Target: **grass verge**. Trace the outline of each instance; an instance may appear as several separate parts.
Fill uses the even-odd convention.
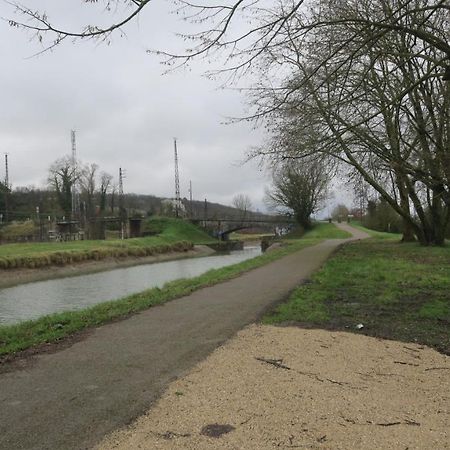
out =
[[[0,269],[31,268],[37,268],[51,266],[59,266],[91,260],[99,260],[110,258],[142,257],[175,251],[183,251],[191,249],[194,244],[216,242],[216,240],[207,235],[204,231],[189,223],[179,219],[157,218],[146,222],[147,229],[156,233],[158,235],[124,240],[90,240],[63,242],[15,244],[0,245]]]
[[[332,239],[343,239],[350,238],[352,235],[346,231],[337,228],[335,224],[331,223],[323,222],[317,222],[312,229],[307,231],[304,235],[305,238]]]
[[[313,222],[313,228],[305,232],[305,230],[300,226],[294,228],[294,229],[284,236],[284,239],[294,239],[307,238],[330,239],[343,239],[350,238],[351,234],[345,231],[338,228],[334,223],[324,222]]]
[[[444,353],[450,354],[450,248],[425,247],[415,244],[395,242],[391,239],[369,239],[364,241],[351,243],[341,248],[308,283],[297,288],[287,302],[279,306],[263,319],[264,323],[292,323],[357,332],[373,336],[412,342],[417,342],[431,346]],[[355,327],[359,322],[365,326],[358,332]]]
[[[387,239],[400,241],[402,237],[402,235],[398,233],[394,233],[382,232],[370,229],[365,227],[358,221],[353,221],[350,225],[365,232],[371,236],[371,237],[379,239]]]
[[[0,327],[0,358],[36,346],[46,343],[57,342],[79,331],[125,317],[148,308],[185,295],[204,287],[210,286],[237,276],[251,269],[256,268],[294,252],[311,245],[319,243],[320,239],[304,239],[293,241],[283,247],[231,266],[213,270],[195,278],[178,280],[168,283],[163,288],[155,288],[117,300],[101,303],[88,309],[55,314],[43,317],[33,321],[27,321],[20,324]]]

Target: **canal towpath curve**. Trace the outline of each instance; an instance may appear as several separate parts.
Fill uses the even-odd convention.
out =
[[[337,247],[348,240],[327,240],[317,245],[307,248],[244,274],[237,278],[195,292],[190,295],[150,309],[127,319],[99,327],[71,346],[55,353],[37,355],[26,361],[19,369],[0,373],[0,449],[90,449],[107,434],[129,423],[147,410],[160,396],[170,382],[181,376],[246,325],[255,321],[273,304],[286,298],[293,289],[319,267]],[[350,231],[355,239],[366,238],[367,234],[341,223],[340,228]]]

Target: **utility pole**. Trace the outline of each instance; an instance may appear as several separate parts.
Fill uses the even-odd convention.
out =
[[[118,186],[119,193],[118,191],[119,199],[119,215],[121,230],[121,239],[123,240],[125,237],[125,230],[126,214],[126,210],[124,206],[124,200],[123,181],[124,177],[125,179],[125,174],[124,170],[121,169],[123,168],[119,168],[119,188]]]
[[[9,172],[8,157],[8,153],[5,153],[5,185],[9,190]]]
[[[175,137],[174,140],[174,152],[175,174],[175,214],[178,219],[181,208],[181,201],[180,190],[179,175],[178,162],[177,141]]]
[[[192,186],[192,182],[190,179],[189,184],[189,202],[190,216],[192,220],[193,214],[193,199]]]
[[[9,210],[8,212],[9,206],[9,193],[10,189],[9,178],[9,172],[8,157],[8,153],[5,153],[5,183],[4,181],[5,187],[4,197],[5,205],[5,222],[8,222],[9,216]]]

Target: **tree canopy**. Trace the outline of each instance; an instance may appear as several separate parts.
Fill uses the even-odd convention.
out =
[[[289,172],[288,165],[295,166],[294,161],[316,157],[328,165],[337,164],[347,173],[356,174],[376,191],[381,197],[402,219],[405,240],[415,235],[423,244],[443,244],[445,228],[450,219],[450,47],[448,40],[450,25],[450,6],[446,0],[275,0],[231,0],[218,4],[207,2],[194,3],[184,0],[172,2],[179,15],[193,26],[191,34],[180,35],[188,45],[184,52],[172,53],[162,48],[155,51],[168,64],[185,64],[197,58],[220,59],[218,72],[228,73],[230,83],[250,72],[256,81],[247,92],[251,110],[247,118],[265,125],[271,135],[265,145],[253,151],[250,156],[260,158]],[[108,39],[153,5],[149,0],[86,0],[86,7],[91,3],[104,3],[106,10],[114,6],[123,7],[121,19],[104,27],[92,23],[79,30],[67,30],[53,23],[49,15],[14,3],[17,15],[9,21],[11,26],[28,29],[50,49],[66,39]]]

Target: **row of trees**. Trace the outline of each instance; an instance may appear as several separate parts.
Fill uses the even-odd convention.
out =
[[[61,210],[67,218],[73,217],[73,211],[77,211],[82,219],[87,220],[103,215],[106,210],[108,194],[111,194],[112,210],[114,210],[114,206],[115,194],[117,189],[113,181],[113,176],[105,172],[99,172],[99,167],[96,163],[88,164],[84,164],[74,161],[69,155],[54,162],[49,170],[48,185],[55,192],[57,201]]]
[[[413,27],[418,30],[432,30],[433,34],[442,39],[449,28],[448,9],[431,8],[428,1],[348,1],[322,1],[310,11],[317,21],[339,23],[332,27],[318,27],[306,36],[297,34],[303,20],[295,14],[279,31],[285,38],[274,47],[267,43],[263,58],[266,68],[284,68],[282,79],[277,87],[273,88],[273,75],[267,69],[252,97],[257,107],[256,115],[264,117],[273,135],[268,143],[252,154],[285,165],[288,160],[323,161],[338,165],[372,187],[402,219],[404,240],[419,239],[422,244],[443,244],[450,213],[450,84],[438,68],[448,56],[440,49],[396,27]],[[385,24],[396,31],[388,33],[367,25],[367,21]]]
[[[250,88],[249,100],[254,108],[247,119],[264,122],[273,137],[249,156],[261,158],[274,167],[275,179],[292,179],[300,167],[320,165],[337,169],[370,186],[402,219],[404,240],[419,239],[422,244],[443,244],[445,231],[450,215],[450,47],[448,39],[450,5],[444,0],[280,0],[272,3],[262,0],[231,0],[218,4],[196,3],[177,1],[181,11],[199,28],[187,39],[194,43],[185,54],[171,54],[161,51],[168,63],[185,63],[199,56],[210,57],[216,52],[226,56],[226,64],[219,71],[229,72],[232,81],[251,71],[259,80]],[[17,20],[9,22],[14,26],[23,26],[34,31],[39,40],[52,35],[49,47],[56,45],[66,38],[108,38],[152,3],[147,0],[130,0],[131,13],[118,22],[104,28],[91,25],[80,31],[67,31],[52,24],[47,15],[17,5],[17,10],[31,19],[22,25]]]
[[[3,222],[7,220],[5,212],[8,211],[9,220],[21,220],[28,218],[36,217],[36,215],[80,219],[82,223],[97,217],[118,215],[119,206],[118,189],[112,175],[100,170],[97,164],[84,164],[79,161],[74,163],[68,155],[55,161],[49,168],[47,180],[47,187],[42,188],[28,187],[18,187],[13,190],[7,189],[0,181],[0,212]],[[182,199],[183,209],[195,218],[231,218],[244,222],[258,213],[251,212],[252,204],[250,197],[245,194],[237,194],[232,200],[232,207],[205,201]],[[123,203],[129,215],[174,215],[173,201],[151,195],[129,194],[124,194]],[[5,201],[8,198],[8,209]]]

